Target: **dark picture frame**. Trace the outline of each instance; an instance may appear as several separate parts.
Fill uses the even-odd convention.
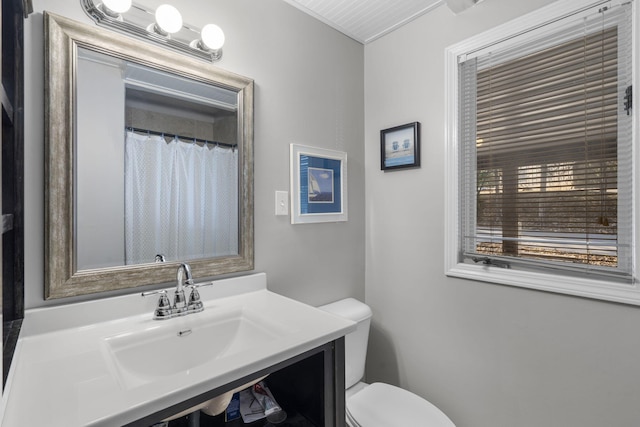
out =
[[[380,135],[381,170],[391,170],[420,167],[420,122],[413,122],[406,124],[381,130]]]

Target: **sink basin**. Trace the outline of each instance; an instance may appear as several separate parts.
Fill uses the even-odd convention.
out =
[[[200,294],[206,309],[202,312],[165,320],[152,320],[156,298],[142,299],[137,293],[27,310],[8,382],[9,398],[1,407],[3,426],[28,426],[45,425],[53,427],[85,426],[104,427],[141,424],[140,420],[161,421],[155,417],[179,415],[166,413],[167,408],[181,409],[189,401],[208,414],[214,415],[224,410],[236,386],[243,388],[291,360],[341,337],[355,329],[354,323],[269,291],[264,273],[217,280],[215,286],[201,287]],[[34,409],[34,402],[44,402],[39,411]],[[200,402],[206,396],[212,400]]]
[[[191,370],[227,357],[250,351],[259,351],[261,346],[277,338],[284,328],[280,328],[259,315],[239,308],[219,310],[213,306],[202,313],[163,321],[153,321],[152,325],[142,329],[138,329],[105,338],[104,342],[108,356],[122,383],[127,389],[166,377],[179,374],[188,375]]]

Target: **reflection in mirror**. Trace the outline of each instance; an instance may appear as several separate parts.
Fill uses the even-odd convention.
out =
[[[169,260],[189,260],[238,254],[237,165],[237,96],[234,91],[201,83],[80,47],[77,54],[76,93],[76,164],[78,188],[76,196],[76,261],[78,270],[139,264],[153,262],[156,254],[163,254]]]
[[[212,65],[102,29],[84,25],[53,14],[45,13],[47,79],[46,83],[47,201],[46,279],[45,294],[48,299],[172,281],[178,262],[189,261],[195,277],[207,277],[253,269],[253,81],[221,70]],[[158,254],[165,256],[166,263],[154,263]]]

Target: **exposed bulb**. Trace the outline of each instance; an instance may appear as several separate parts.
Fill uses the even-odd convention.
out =
[[[179,11],[175,7],[168,4],[164,4],[159,6],[156,10],[155,17],[156,21],[156,25],[163,33],[170,34],[178,32],[182,28],[183,24],[182,17]]]
[[[220,49],[224,46],[225,38],[224,33],[220,27],[214,24],[207,24],[202,28],[201,32],[201,36],[202,44],[207,48],[215,51]]]
[[[132,0],[103,0],[102,6],[103,11],[108,15],[113,17],[117,17],[121,14],[125,13],[130,9],[132,4]]]

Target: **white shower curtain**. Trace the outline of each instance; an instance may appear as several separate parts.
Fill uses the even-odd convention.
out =
[[[238,250],[238,161],[237,150],[210,144],[201,145],[191,142],[185,142],[175,138],[168,144],[162,136],[143,135],[127,131],[125,158],[125,264],[153,262],[156,254],[163,254],[170,262],[237,254]]]

